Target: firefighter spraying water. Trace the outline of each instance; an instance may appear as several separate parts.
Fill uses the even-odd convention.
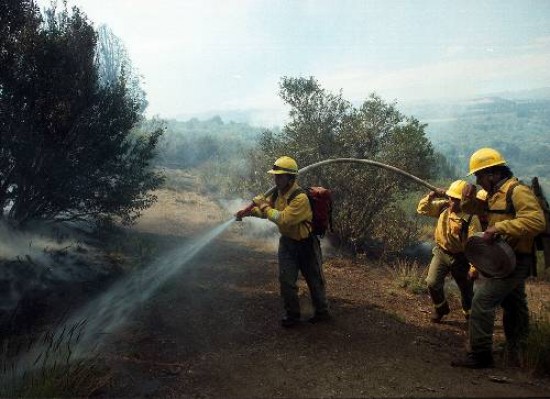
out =
[[[256,196],[250,205],[237,212],[235,216],[238,221],[249,216],[267,219],[277,225],[281,234],[278,253],[279,263],[279,278],[285,313],[281,323],[285,327],[292,327],[301,321],[301,315],[296,282],[300,271],[304,277],[310,290],[315,313],[308,321],[315,322],[330,319],[326,297],[319,239],[330,225],[330,214],[332,203],[330,190],[320,187],[304,189],[299,186],[297,180],[298,175],[325,165],[344,163],[357,163],[382,168],[401,175],[429,188],[432,192],[441,193],[442,197],[454,198],[458,202],[462,197],[462,186],[468,184],[460,180],[461,188],[447,191],[434,186],[415,176],[393,166],[366,159],[348,158],[329,159],[312,164],[299,170],[295,160],[286,156],[277,159],[268,173],[274,175],[275,186],[266,191],[263,195]],[[463,305],[465,313],[469,317],[470,302],[468,299]],[[541,200],[546,204],[541,192],[536,195]],[[441,314],[436,314],[435,320],[441,320]],[[503,158],[499,164],[505,164]],[[480,218],[485,217],[482,211]],[[441,303],[446,303],[439,297]]]
[[[392,166],[364,159],[342,158],[325,160],[308,166],[299,171],[296,161],[292,157],[284,156],[277,159],[268,173],[274,176],[275,186],[264,193],[255,197],[251,204],[235,214],[236,220],[240,221],[249,216],[267,219],[276,224],[281,234],[279,242],[278,254],[280,291],[284,306],[284,314],[280,324],[285,328],[294,327],[302,321],[302,316],[298,294],[297,280],[300,272],[303,276],[309,289],[315,313],[308,318],[309,323],[325,322],[331,319],[327,297],[325,280],[322,268],[322,255],[319,237],[324,235],[326,230],[330,228],[332,203],[331,191],[322,187],[310,187],[306,189],[299,186],[297,179],[298,174],[329,164],[354,162],[384,168],[408,177],[434,190],[438,188],[410,174]]]
[[[318,168],[322,166],[345,163],[353,163],[372,166],[385,169],[401,175],[410,179],[432,190],[437,190],[437,187],[403,170],[396,167],[372,160],[355,158],[335,158],[321,161],[315,163],[307,166],[299,170],[297,174],[302,174]],[[254,202],[253,202],[235,214],[236,220],[241,221],[243,217],[250,216],[250,212],[255,206]],[[267,198],[275,191],[277,187],[273,186],[262,195]]]

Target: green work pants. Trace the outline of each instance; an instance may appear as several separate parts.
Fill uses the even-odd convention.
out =
[[[529,314],[525,286],[525,280],[529,275],[533,257],[529,255],[517,255],[516,267],[510,276],[503,278],[490,278],[477,284],[475,289],[470,320],[469,332],[471,349],[473,353],[492,352],[492,347],[496,310],[499,305],[503,308],[503,324],[508,350],[521,350],[527,341],[529,323]]]
[[[301,272],[306,282],[310,292],[312,302],[316,313],[326,313],[328,310],[328,302],[326,297],[325,280],[322,269],[322,257],[319,239],[315,236],[311,236],[303,240],[297,241],[281,235],[278,250],[279,272],[280,291],[284,304],[284,308],[288,316],[294,318],[300,318],[300,307],[297,283],[299,272]]]
[[[446,300],[444,292],[444,285],[446,276],[450,273],[457,284],[461,294],[461,299],[462,309],[467,312],[471,309],[473,294],[473,282],[468,279],[469,264],[463,253],[457,254],[451,254],[444,251],[437,245],[432,251],[433,256],[430,264],[426,281],[430,295],[435,306],[441,306]]]

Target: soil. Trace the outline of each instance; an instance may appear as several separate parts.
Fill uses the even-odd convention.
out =
[[[390,268],[365,260],[350,260],[333,254],[327,241],[322,241],[325,257],[324,268],[333,321],[314,324],[305,321],[312,311],[307,288],[301,279],[300,286],[304,322],[292,329],[281,328],[282,305],[277,282],[276,236],[267,231],[256,230],[256,223],[245,219],[244,223],[235,223],[201,252],[174,278],[163,286],[132,318],[103,351],[108,374],[91,395],[97,397],[160,397],[164,398],[267,397],[550,397],[550,381],[545,378],[536,378],[525,369],[506,366],[497,354],[495,369],[471,370],[450,367],[452,358],[465,352],[467,325],[461,312],[457,294],[451,298],[452,312],[441,324],[429,323],[430,302],[427,294],[414,294],[396,285],[395,275]],[[192,193],[163,190],[159,194],[159,202],[145,213],[132,233],[154,241],[163,250],[177,245],[226,220],[231,217],[213,202]],[[502,341],[501,323],[497,323],[496,340]],[[271,222],[256,220],[267,227]]]

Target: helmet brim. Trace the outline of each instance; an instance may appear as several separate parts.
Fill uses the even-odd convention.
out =
[[[456,194],[449,191],[446,191],[445,193],[448,197],[453,198],[459,200],[463,199],[462,198]]]
[[[292,175],[297,175],[297,173],[289,172],[290,171],[278,170],[268,170],[267,172],[268,174],[277,175],[281,175],[285,174]]]
[[[467,175],[468,176],[470,176],[481,170],[496,166],[502,165],[506,165],[506,161],[501,161],[480,167],[477,168],[470,171]]]

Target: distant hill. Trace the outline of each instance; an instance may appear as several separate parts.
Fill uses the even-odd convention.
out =
[[[220,116],[215,116],[206,120],[201,120],[194,118],[187,121],[166,120],[166,130],[159,143],[157,161],[158,165],[177,168],[191,168],[208,161],[218,162],[225,162],[232,158],[242,159],[243,154],[252,147],[263,128],[250,126],[246,123],[229,122],[225,123]]]
[[[428,125],[426,131],[436,150],[442,153],[461,174],[466,175],[470,154],[481,147],[494,147],[503,153],[515,174],[526,181],[534,176],[540,177],[544,188],[550,191],[550,87],[533,90],[501,92],[481,97],[454,101],[419,101],[408,103],[397,103],[397,107],[403,114],[414,117]],[[216,115],[226,123],[237,123],[229,129],[234,133],[239,130],[238,136],[254,135],[262,127],[282,126],[286,117],[285,110],[249,109],[248,110],[214,111],[201,114],[187,115],[189,120],[192,117],[203,120],[211,120]],[[191,125],[181,126],[172,130],[186,131]],[[240,124],[258,127],[249,130]],[[200,146],[204,147],[205,143],[201,141]],[[228,127],[221,127],[221,132]]]
[[[493,96],[511,100],[550,100],[550,87],[545,87],[547,88],[542,88],[530,90],[516,91],[508,91],[504,92],[494,93]]]
[[[173,119],[180,121],[187,121],[191,119],[208,120],[214,117],[220,117],[223,121],[228,122],[241,123],[250,125],[254,127],[261,127],[270,128],[282,125],[283,121],[287,118],[287,111],[283,109],[274,109],[250,108],[252,109],[215,110],[196,113],[180,113]]]
[[[492,147],[501,151],[516,175],[526,181],[535,175],[541,177],[544,187],[550,189],[550,88],[523,92],[505,93],[451,103],[424,102],[404,105],[399,107],[405,114],[414,116],[421,121],[428,124],[427,133],[435,148],[443,153],[449,161],[465,174],[467,173],[468,161],[472,152],[481,147]]]

